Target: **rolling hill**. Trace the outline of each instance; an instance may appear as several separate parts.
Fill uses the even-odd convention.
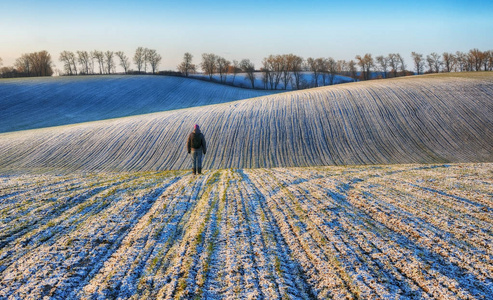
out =
[[[208,142],[209,151],[204,159],[205,169],[336,165],[463,162],[482,162],[493,161],[493,73],[484,73],[480,76],[425,76],[378,81],[362,82],[279,94],[220,104],[66,126],[0,134],[0,171],[7,172],[20,170],[93,171],[129,171],[187,169],[189,164],[184,141],[195,123],[200,124]]]
[[[118,76],[86,76],[0,80],[0,133],[14,131],[70,124],[171,110],[220,103],[272,94],[272,92],[237,88],[206,82],[177,77],[159,76]]]

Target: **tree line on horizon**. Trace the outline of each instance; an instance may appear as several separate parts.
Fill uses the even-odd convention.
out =
[[[2,58],[0,58],[0,78],[28,77],[51,76],[53,75],[53,64],[51,59],[51,55],[46,51],[44,50],[37,52],[22,54],[16,61],[13,67],[2,66]]]
[[[150,49],[138,46],[133,57],[133,61],[137,67],[137,71],[131,70],[130,67],[130,58],[122,51],[104,51],[95,50],[90,52],[86,51],[76,51],[75,53],[71,51],[65,51],[61,52],[59,59],[63,64],[64,70],[64,75],[84,75],[97,74],[101,75],[106,74],[112,74],[116,73],[116,64],[115,59],[118,60],[119,65],[123,68],[125,74],[131,73],[134,74],[147,73],[148,67],[150,67],[152,74],[155,74],[162,59],[161,55],[154,49]]]
[[[260,67],[256,68],[253,62],[248,59],[230,61],[213,53],[203,53],[200,65],[193,64],[193,55],[188,52],[184,54],[183,60],[177,67],[178,72],[170,71],[158,73],[185,76],[198,73],[198,66],[209,80],[225,83],[228,75],[232,78],[232,85],[238,73],[245,73],[252,88],[260,88],[255,86],[256,74],[262,74],[263,89],[287,89],[288,83],[295,89],[320,86],[320,78],[322,86],[334,84],[335,75],[341,75],[349,77],[355,80],[366,80],[428,73],[449,72],[480,71],[493,71],[493,50],[483,51],[475,48],[467,52],[458,51],[454,53],[445,52],[441,55],[435,52],[425,56],[415,52],[411,53],[413,64],[414,72],[409,70],[402,56],[398,53],[392,53],[373,57],[372,54],[357,55],[354,60],[336,60],[331,57],[307,58],[292,54],[270,55],[264,58]],[[131,59],[123,51],[62,51],[58,59],[63,65],[63,71],[56,70],[50,54],[45,50],[37,52],[23,54],[15,61],[14,66],[2,66],[2,61],[0,57],[0,78],[51,76],[55,74],[64,75],[115,74],[117,64],[123,68],[125,74],[157,74],[162,57],[153,49],[138,47],[131,58],[137,70],[131,69]],[[300,75],[305,72],[312,72],[312,82],[306,82]],[[213,76],[219,76],[219,81]]]
[[[245,72],[251,84],[251,88],[255,88],[255,73],[262,73],[263,89],[277,90],[281,87],[286,90],[289,82],[294,89],[300,89],[319,86],[320,80],[322,85],[332,85],[336,75],[343,75],[356,80],[365,80],[406,76],[417,74],[447,72],[480,71],[493,71],[493,50],[483,52],[478,49],[473,49],[466,53],[458,51],[454,54],[445,52],[441,55],[434,52],[425,57],[421,53],[411,52],[415,72],[409,71],[403,57],[398,53],[391,53],[385,56],[381,55],[373,58],[372,54],[357,55],[354,60],[336,60],[331,57],[327,58],[304,58],[293,54],[271,55],[263,59],[261,67],[257,69],[249,59],[229,61],[222,57],[211,53],[203,53],[200,65],[203,72],[208,76],[210,81],[215,80],[214,75],[219,75],[219,83],[226,83],[227,73],[232,75],[232,82],[233,86],[236,75],[240,72]],[[178,67],[179,72],[186,76],[197,72],[197,66],[192,63],[193,55],[187,52],[184,56],[183,61]],[[304,71],[313,73],[312,82],[306,82],[301,75]]]
[[[10,67],[2,67],[2,60],[0,57],[0,78],[30,77],[47,76],[53,76],[57,71],[58,75],[92,75],[115,74],[117,61],[123,69],[125,74],[144,74],[148,73],[148,69],[155,74],[162,59],[161,55],[154,49],[150,49],[138,46],[133,57],[133,61],[137,67],[136,71],[130,69],[130,58],[122,51],[104,51],[95,50],[90,52],[86,51],[62,51],[59,56],[59,60],[63,65],[63,71],[54,70],[55,67],[50,54],[45,50],[38,52],[24,54],[15,61],[14,66]]]

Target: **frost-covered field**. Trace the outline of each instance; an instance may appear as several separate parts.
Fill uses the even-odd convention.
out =
[[[10,89],[11,104],[1,103],[1,126],[47,126],[45,122],[75,122],[73,116],[63,116],[70,111],[107,120],[0,134],[0,299],[396,299],[491,299],[493,288],[493,72],[473,74],[426,76],[356,83],[278,94],[224,103],[253,92],[181,78],[143,77],[140,88],[119,81],[140,82],[141,77],[100,77],[101,82],[85,85],[86,78],[71,79],[57,88],[75,107],[60,104],[63,97],[29,99],[41,90],[43,80],[34,80],[32,90],[26,82],[18,90]],[[208,142],[204,176],[191,176],[185,145],[186,138],[195,123],[200,124]],[[126,114],[141,113],[144,107],[160,107],[164,112],[108,120],[119,103],[127,103]],[[103,102],[91,100],[100,90],[111,90]],[[70,94],[77,80],[81,80],[78,93]],[[184,80],[169,85],[155,80]],[[20,122],[17,112],[30,120]],[[326,166],[322,165],[360,165],[368,166]],[[141,99],[133,104],[127,99]]]
[[[5,132],[62,125],[120,117],[206,105],[221,103],[272,94],[272,92],[243,89],[183,78],[163,76],[118,76],[84,76],[49,78],[38,78],[6,79],[0,80],[0,133]]]
[[[185,169],[190,166],[184,142],[195,124],[200,124],[210,147],[205,159],[205,167],[209,169],[271,167],[297,167],[327,165],[475,162],[493,162],[493,71],[472,77],[426,76],[354,83],[278,94],[233,102],[82,124],[0,134],[0,172],[36,171],[135,171]]]
[[[0,177],[0,299],[41,299],[46,296],[56,299],[260,299],[396,299],[491,299],[493,292],[493,163],[482,164],[418,165],[207,170],[204,175],[195,177],[186,171],[109,173],[82,173],[67,175],[20,175]]]

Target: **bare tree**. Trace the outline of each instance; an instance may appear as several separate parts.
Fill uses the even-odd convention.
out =
[[[424,64],[423,55],[415,52],[412,52],[411,54],[413,58],[415,68],[418,75],[422,73],[423,72]]]
[[[77,58],[78,62],[81,66],[84,74],[89,74],[90,65],[91,63],[91,59],[90,54],[86,51],[77,51]]]
[[[388,60],[389,66],[391,69],[391,70],[393,77],[397,77],[400,64],[400,55],[396,53],[391,53],[389,54],[388,55]]]
[[[327,60],[327,64],[329,76],[328,77],[329,81],[329,85],[333,85],[334,83],[335,77],[338,71],[338,65],[336,61],[331,57],[330,56]]]
[[[270,89],[277,89],[281,80],[283,72],[283,59],[281,55],[269,55],[269,57],[263,59],[263,67],[265,82],[269,82]]]
[[[263,65],[260,70],[263,74],[262,78],[263,86],[264,89],[268,89],[269,88],[269,84],[271,80],[270,69],[267,64],[265,57],[262,63]]]
[[[445,71],[447,72],[451,72],[454,66],[455,60],[455,58],[453,54],[446,52],[445,52],[442,54],[443,58],[443,63],[445,67]]]
[[[493,51],[491,50],[485,52],[485,59],[483,63],[484,65],[484,71],[491,71],[493,68]]]
[[[89,52],[90,68],[90,72],[91,74],[95,74],[95,58],[93,54],[93,52]]]
[[[435,52],[434,52],[429,55],[427,55],[427,60],[429,68],[429,72],[433,72],[437,73],[440,72],[441,67],[442,63],[440,59],[441,59],[441,56]]]
[[[477,70],[477,71],[481,71],[481,68],[486,64],[485,70],[486,72],[488,61],[488,51],[480,51],[479,57],[480,57],[481,64],[480,64],[478,69]]]
[[[475,48],[469,51],[469,55],[473,64],[473,67],[475,71],[480,71],[482,66],[482,62],[484,58],[484,54],[479,49]]]
[[[292,54],[286,54],[280,56],[281,67],[282,71],[282,76],[283,88],[286,90],[288,86],[291,75],[293,59],[294,55]]]
[[[336,72],[342,75],[349,76],[350,76],[349,67],[349,65],[347,61],[345,60],[338,60],[336,63]]]
[[[455,54],[456,66],[459,72],[462,72],[466,70],[467,58],[467,54],[463,53],[465,52],[457,51]]]
[[[130,62],[129,58],[125,55],[123,51],[118,51],[114,54],[119,58],[120,62],[120,66],[124,69],[125,74],[127,73],[130,66]]]
[[[77,75],[77,68],[76,57],[74,53],[70,51],[62,51],[60,55],[59,59],[64,65],[65,73],[69,75]]]
[[[239,71],[240,72],[241,70],[240,65],[238,61],[237,60],[233,60],[232,67],[231,65],[232,69],[233,77],[232,83],[234,84],[235,78]]]
[[[484,71],[488,71],[489,61],[490,51],[483,51],[482,54],[482,70]]]
[[[373,67],[374,63],[374,61],[371,55],[372,54],[367,53],[364,57],[362,57],[359,55],[355,56],[358,61],[358,66],[359,64],[362,70],[363,78],[364,80],[368,80],[372,77],[370,77],[371,73],[371,68]]]
[[[399,54],[397,54],[397,58],[400,64],[401,76],[405,76],[406,72],[406,65],[403,57]]]
[[[196,70],[196,66],[193,64],[192,63],[193,55],[190,53],[188,52],[184,54],[183,62],[178,66],[178,70],[187,77],[188,77],[191,72],[195,72]]]
[[[275,56],[274,57],[272,63],[274,79],[274,84],[276,91],[280,83],[283,73],[284,70],[282,69],[286,66],[284,64],[282,55],[277,55]]]
[[[74,75],[77,75],[78,74],[77,65],[76,57],[74,53],[72,52],[70,52],[70,60],[73,67]]]
[[[47,51],[44,50],[39,52],[35,52],[30,55],[32,66],[33,64],[34,76],[50,76],[53,74],[51,56]]]
[[[115,52],[107,50],[104,55],[105,59],[106,70],[107,74],[112,74],[110,73],[114,72],[115,67],[114,58],[114,53]]]
[[[328,59],[324,58],[318,58],[316,61],[320,75],[322,76],[322,86],[324,86],[327,84],[327,80],[329,77],[329,65]]]
[[[262,66],[261,70],[263,73],[263,77],[264,89],[268,89],[270,84],[271,89],[273,89],[274,82],[273,77],[271,74],[271,68],[268,58],[264,58],[262,62]]]
[[[16,59],[15,63],[14,65],[18,72],[24,74],[26,75],[24,76],[30,76],[32,71],[31,58],[30,60],[29,54],[22,54],[22,56]]]
[[[0,72],[1,78],[9,78],[18,77],[18,75],[19,75],[17,71],[14,67],[10,66],[5,66],[0,69]]]
[[[217,55],[216,55],[212,53],[206,53],[202,54],[202,60],[201,67],[204,72],[208,75],[210,80],[212,81],[213,75],[216,71],[216,65]]]
[[[37,53],[31,53],[27,54],[27,57],[30,62],[31,66],[31,70],[30,74],[27,75],[30,76],[40,76],[40,69],[39,62],[37,57]]]
[[[220,76],[220,82],[222,83],[227,78],[225,78],[229,68],[231,62],[222,57],[217,56],[216,59],[216,69]]]
[[[294,85],[291,86],[295,86],[298,91],[302,88],[303,82],[301,75],[303,70],[304,60],[302,57],[295,55],[292,58],[292,60],[291,71],[294,77]]]
[[[434,65],[432,57],[429,55],[427,55],[426,62],[427,60],[428,67],[428,71],[429,73],[433,73],[434,71]]]
[[[50,76],[53,74],[51,56],[47,51],[43,50],[43,51],[24,54],[16,60],[15,64],[15,71],[19,74],[16,76]]]
[[[390,58],[382,56],[378,56],[375,58],[377,63],[378,63],[380,71],[383,73],[383,78],[387,78],[388,77],[387,75],[389,64],[389,59]]]
[[[357,75],[356,62],[354,60],[350,60],[348,63],[349,71],[351,75],[351,76],[355,81],[357,77]]]
[[[91,54],[92,57],[97,60],[99,68],[99,73],[102,74],[105,68],[105,57],[103,52],[102,51],[94,50]]]
[[[317,59],[310,57],[308,58],[307,58],[306,62],[309,69],[313,74],[313,78],[314,86],[317,87],[318,87],[318,80],[320,75],[319,70],[319,66],[317,62]]]
[[[150,49],[146,48],[144,50],[144,65],[143,63],[144,68],[144,72],[147,73],[147,65],[150,64],[150,60],[151,54]]]
[[[156,50],[152,49],[147,49],[147,59],[150,65],[152,70],[152,75],[153,73],[154,75],[157,70],[158,66],[160,63],[162,59],[162,57],[158,54]]]
[[[248,59],[243,59],[240,63],[240,67],[247,75],[247,76],[251,83],[253,90],[255,87],[255,67],[253,63]]]
[[[63,63],[64,73],[67,75],[71,75],[73,74],[72,70],[72,66],[68,57],[69,55],[69,51],[65,51],[61,52],[59,57],[59,61]]]
[[[145,62],[145,49],[142,47],[138,47],[133,58],[135,64],[139,73],[142,71],[142,67],[144,66]]]
[[[475,71],[475,67],[476,63],[475,58],[472,53],[470,53],[470,52],[466,54],[466,71]]]

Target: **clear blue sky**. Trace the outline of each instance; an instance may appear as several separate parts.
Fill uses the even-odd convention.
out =
[[[263,58],[270,54],[294,53],[303,57],[332,57],[336,59],[354,59],[355,55],[369,53],[374,56],[391,53],[399,53],[405,57],[409,70],[412,66],[410,54],[414,50],[422,54],[462,51],[478,48],[482,50],[493,50],[493,0],[476,0],[352,1],[294,1],[242,0],[238,1],[172,0],[121,0],[117,1],[23,0],[14,1],[0,0],[0,56],[3,60],[3,65],[11,65],[23,53],[45,50],[50,52],[56,65],[61,68],[58,57],[62,50],[102,50],[123,51],[129,56],[133,56],[135,49],[140,46],[156,49],[163,57],[160,70],[175,69],[186,51],[194,54],[194,63],[199,64],[201,53],[212,52],[231,60],[249,58],[259,67]]]

